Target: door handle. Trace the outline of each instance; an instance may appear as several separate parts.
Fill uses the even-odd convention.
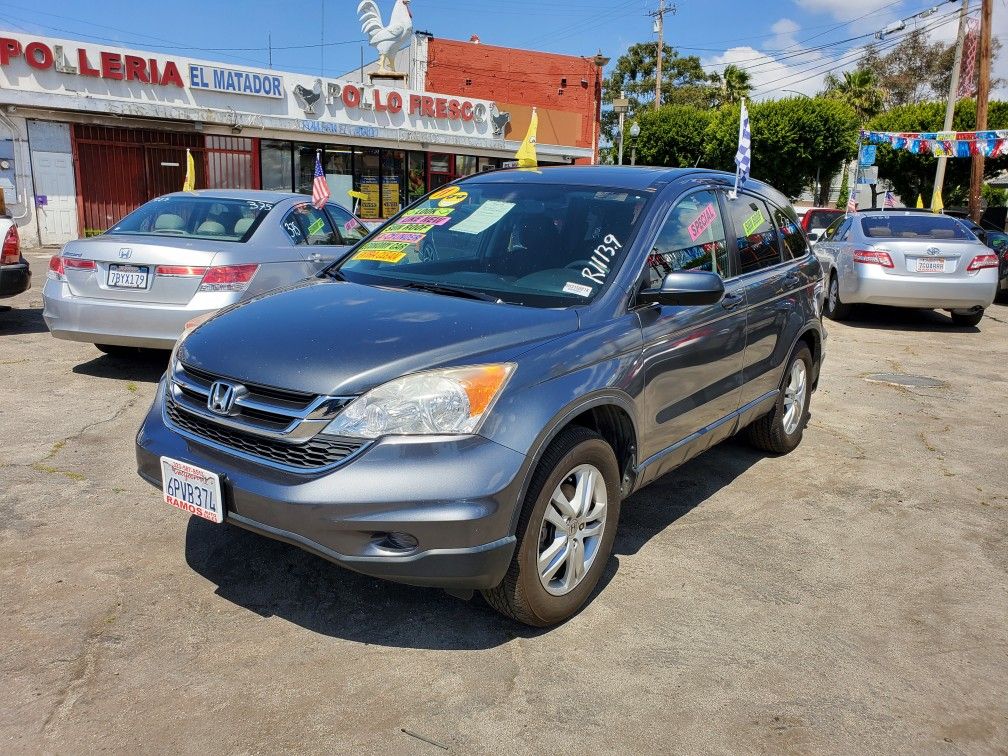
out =
[[[727,310],[731,310],[735,308],[743,302],[744,298],[743,294],[735,292],[726,292],[721,302],[722,307]]]
[[[321,254],[317,252],[313,252],[310,256],[311,261],[316,262],[321,262],[323,258]]]

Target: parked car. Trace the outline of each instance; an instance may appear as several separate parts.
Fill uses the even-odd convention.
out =
[[[0,238],[2,242],[0,249],[0,298],[9,298],[22,293],[31,287],[31,275],[29,262],[21,255],[19,232],[15,223],[8,217],[0,216]]]
[[[802,228],[813,242],[817,241],[827,227],[839,217],[844,216],[844,211],[834,208],[818,208],[814,207],[808,209],[801,218],[801,222]]]
[[[827,284],[825,315],[838,321],[848,317],[853,306],[860,303],[890,306],[949,310],[955,325],[970,326],[978,324],[994,298],[997,282],[999,260],[957,219],[947,216],[902,210],[860,212],[839,218],[826,231],[814,249],[824,268]]]
[[[94,343],[100,350],[113,354],[135,351],[137,347],[171,349],[187,321],[263,292],[309,277],[339,258],[349,247],[370,233],[350,212],[332,203],[318,211],[304,195],[258,191],[202,190],[164,195],[146,203],[99,236],[70,242],[52,259],[43,293],[45,322],[56,338]]]
[[[1008,290],[1008,233],[993,231],[987,231],[983,240],[986,246],[993,250],[999,259],[998,288],[998,294],[1003,296]]]
[[[533,625],[549,625],[571,617],[590,597],[609,560],[623,498],[743,428],[758,448],[786,454],[800,443],[824,353],[819,304],[822,271],[785,196],[751,180],[735,200],[729,198],[734,176],[706,170],[615,167],[557,167],[480,174],[441,188],[409,208],[317,278],[243,303],[195,325],[181,338],[137,437],[138,472],[173,506],[218,523],[224,521],[288,542],[367,575],[470,594],[476,588],[502,613]]]

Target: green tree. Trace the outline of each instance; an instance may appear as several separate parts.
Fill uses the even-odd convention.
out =
[[[858,125],[856,113],[849,105],[837,99],[796,97],[753,104],[749,106],[752,141],[752,175],[772,185],[790,197],[797,196],[815,181],[817,173],[824,184],[854,154]],[[722,107],[713,112],[705,137],[706,149],[701,165],[733,172],[738,139],[739,105]]]
[[[661,109],[642,111],[637,121],[641,129],[637,142],[638,163],[650,165],[674,167],[693,167],[703,160],[706,152],[707,130],[712,118],[712,111],[687,105],[665,105]]]
[[[751,77],[746,70],[733,64],[728,64],[720,75],[714,74],[716,78],[715,88],[718,105],[737,103],[744,99],[748,99],[752,91]]]
[[[894,150],[888,145],[880,145],[877,154],[879,176],[889,181],[905,203],[911,204],[919,193],[928,206],[932,195],[937,159],[929,155],[913,154],[906,150]],[[873,130],[891,132],[909,132],[940,131],[943,125],[945,106],[942,102],[930,102],[894,108],[873,118],[867,127]],[[943,196],[946,205],[951,206],[957,196],[965,196],[969,183],[971,160],[951,157],[947,162]],[[976,106],[973,100],[962,100],[957,104],[953,121],[953,130],[968,131],[976,128]],[[990,129],[1008,129],[1008,102],[993,101],[989,103],[988,125]],[[989,178],[1008,168],[1008,156],[985,160],[985,176]]]
[[[869,119],[878,114],[885,108],[884,93],[878,83],[872,69],[860,68],[852,72],[848,71],[842,73],[842,78],[832,73],[828,74],[825,79],[825,97],[844,100],[855,110],[860,125],[867,123]]]
[[[835,207],[838,209],[846,209],[847,204],[850,197],[849,178],[849,170],[843,169],[842,178],[837,201]]]

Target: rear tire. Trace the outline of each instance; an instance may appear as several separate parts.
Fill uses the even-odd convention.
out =
[[[808,346],[802,344],[795,350],[787,364],[779,395],[771,412],[752,423],[747,429],[749,442],[759,449],[777,454],[785,454],[795,449],[801,442],[804,428],[808,421],[811,392],[812,358]]]
[[[828,319],[839,321],[849,318],[853,309],[852,305],[845,304],[840,300],[838,278],[835,272],[830,275],[830,280],[824,305],[824,313]]]
[[[117,357],[134,357],[140,355],[140,348],[120,345],[95,344],[96,348],[107,355]]]
[[[618,523],[620,507],[619,467],[612,447],[598,434],[584,427],[573,426],[564,430],[548,447],[536,470],[525,498],[518,524],[515,554],[503,580],[498,586],[482,592],[485,600],[499,612],[525,624],[543,627],[563,622],[577,613],[593,593],[608,563]]]
[[[953,311],[950,313],[953,324],[959,327],[969,327],[978,325],[984,316],[985,311],[982,309],[978,311],[973,311],[961,312]]]

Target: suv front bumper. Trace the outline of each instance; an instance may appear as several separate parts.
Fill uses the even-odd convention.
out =
[[[291,473],[236,453],[228,453],[179,434],[166,420],[162,411],[164,382],[135,440],[139,475],[160,489],[162,455],[191,463],[220,475],[227,522],[300,547],[357,572],[403,583],[461,589],[485,589],[502,581],[516,546],[511,526],[526,466],[525,456],[480,436],[429,438],[392,438],[375,442],[339,466],[323,472]],[[417,540],[417,547],[409,550],[391,549],[384,535],[402,532]]]

